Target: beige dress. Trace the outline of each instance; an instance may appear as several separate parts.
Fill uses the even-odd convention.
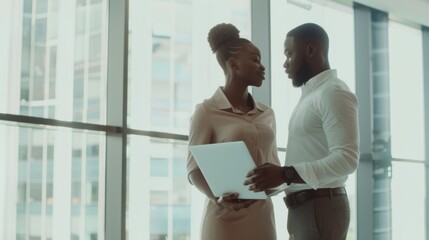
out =
[[[268,162],[275,164],[280,165],[277,153],[277,148],[275,138],[276,127],[274,113],[272,109],[260,103],[254,103],[255,108],[246,114],[232,107],[222,90],[219,87],[212,98],[206,100],[202,103],[198,104],[191,120],[189,140],[189,145],[194,145],[235,141],[244,141],[248,148],[257,166]],[[276,240],[275,222],[272,203],[271,199],[258,201],[247,208],[235,211],[224,208],[207,199],[206,202],[202,225],[202,240]],[[197,164],[189,152],[188,156],[187,169],[189,173],[198,168]]]

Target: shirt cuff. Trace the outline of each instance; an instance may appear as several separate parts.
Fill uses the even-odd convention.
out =
[[[303,164],[292,165],[295,169],[299,175],[304,181],[307,184],[312,188],[316,190],[319,186],[320,182],[316,174],[310,166],[306,166],[308,165],[305,163],[301,163]]]

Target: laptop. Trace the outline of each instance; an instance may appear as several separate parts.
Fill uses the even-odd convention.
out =
[[[267,193],[263,192],[254,192],[249,190],[248,186],[242,185],[246,179],[246,174],[256,166],[247,148],[246,144],[242,141],[237,141],[233,142],[229,142],[197,145],[189,146],[189,150],[190,150],[209,186],[214,195],[218,197],[226,193],[238,192],[240,199],[264,199],[284,191],[286,184],[280,186],[274,189],[270,189]]]

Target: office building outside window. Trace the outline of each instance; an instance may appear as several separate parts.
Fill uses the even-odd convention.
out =
[[[7,16],[2,23],[2,51],[2,63],[1,89],[8,89],[2,93],[0,111],[4,113],[46,119],[101,124],[105,124],[106,100],[107,6],[106,0],[80,0],[76,1],[40,0],[29,0],[17,1],[7,0],[2,2],[1,16]],[[34,125],[26,126],[2,125],[2,145],[8,151],[2,151],[1,160],[1,199],[0,235],[2,239],[104,239],[104,193],[105,135],[100,133]]]
[[[142,131],[156,131],[161,133],[188,135],[189,121],[196,104],[212,96],[216,89],[225,82],[223,72],[209,46],[207,39],[209,29],[215,25],[223,22],[236,24],[242,37],[250,38],[250,0],[228,1],[192,0],[170,0],[166,1],[156,0],[130,0],[128,75],[129,80],[128,115],[128,124],[130,128]],[[200,226],[203,208],[204,195],[189,183],[186,172],[187,142],[179,139],[163,139],[131,135],[129,139],[128,149],[127,194],[127,239],[200,239]]]
[[[123,37],[127,47],[124,56],[113,56],[112,51],[117,45],[109,45],[112,29],[120,29],[111,17],[116,9],[109,8],[121,1],[104,0],[2,0],[0,11],[0,239],[35,240],[96,240],[113,239],[107,235],[112,209],[108,209],[108,197],[117,180],[125,179],[125,205],[116,204],[124,218],[115,222],[113,228],[123,230],[128,240],[144,239],[157,240],[161,239],[192,240],[200,239],[201,220],[205,196],[188,182],[186,170],[188,124],[196,104],[212,96],[216,88],[224,84],[224,75],[209,47],[207,36],[209,29],[220,22],[233,23],[241,32],[241,36],[251,40],[251,0],[126,0],[130,8],[117,16],[127,18],[126,32]],[[393,239],[422,239],[426,238],[425,219],[425,177],[423,68],[421,30],[390,20],[388,30],[389,94],[390,108],[382,110],[390,113],[391,139],[392,166],[391,179],[391,221],[388,230]],[[355,92],[355,53],[353,8],[330,1],[315,1],[304,8],[282,0],[270,0],[270,30],[271,102],[277,118],[277,141],[280,159],[284,159],[288,132],[287,126],[292,110],[299,98],[301,91],[293,88],[283,69],[283,42],[287,31],[304,22],[314,22],[324,26],[330,37],[330,60],[332,68],[337,68],[339,77]],[[112,144],[124,154],[111,162],[126,162],[126,174],[111,180],[107,167],[113,155],[107,146],[112,135],[119,141]],[[356,206],[356,180],[353,174],[346,183],[352,209],[348,240],[357,239]],[[287,211],[281,196],[273,197],[275,209],[278,239],[287,239],[286,223]],[[126,104],[126,112],[110,111],[117,100],[107,93],[111,86],[127,86],[126,93],[118,94]],[[122,69],[127,73],[114,80],[111,76],[111,59],[123,57],[127,60]],[[112,113],[124,118],[125,125],[108,125]],[[413,196],[404,201],[403,195]],[[383,13],[386,21],[389,14]]]

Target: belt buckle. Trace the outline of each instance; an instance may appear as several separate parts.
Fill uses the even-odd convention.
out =
[[[293,194],[295,199],[300,197],[304,197],[305,199],[304,195],[305,196],[309,194],[311,193],[307,190],[301,190],[303,191],[299,191],[294,194]]]
[[[284,197],[284,201],[287,208],[290,209],[294,208],[298,205],[294,197],[293,198],[293,194],[292,194],[289,196]]]
[[[291,196],[292,203],[291,208],[294,208],[299,206],[299,204],[297,200],[296,201],[296,196],[297,195],[293,194]]]
[[[285,200],[286,206],[289,208],[295,208],[299,206],[302,202],[306,202],[304,201],[297,201],[297,198],[307,195],[308,193],[307,191],[303,190],[304,191],[299,191],[295,193],[290,194],[290,196],[287,196]]]

